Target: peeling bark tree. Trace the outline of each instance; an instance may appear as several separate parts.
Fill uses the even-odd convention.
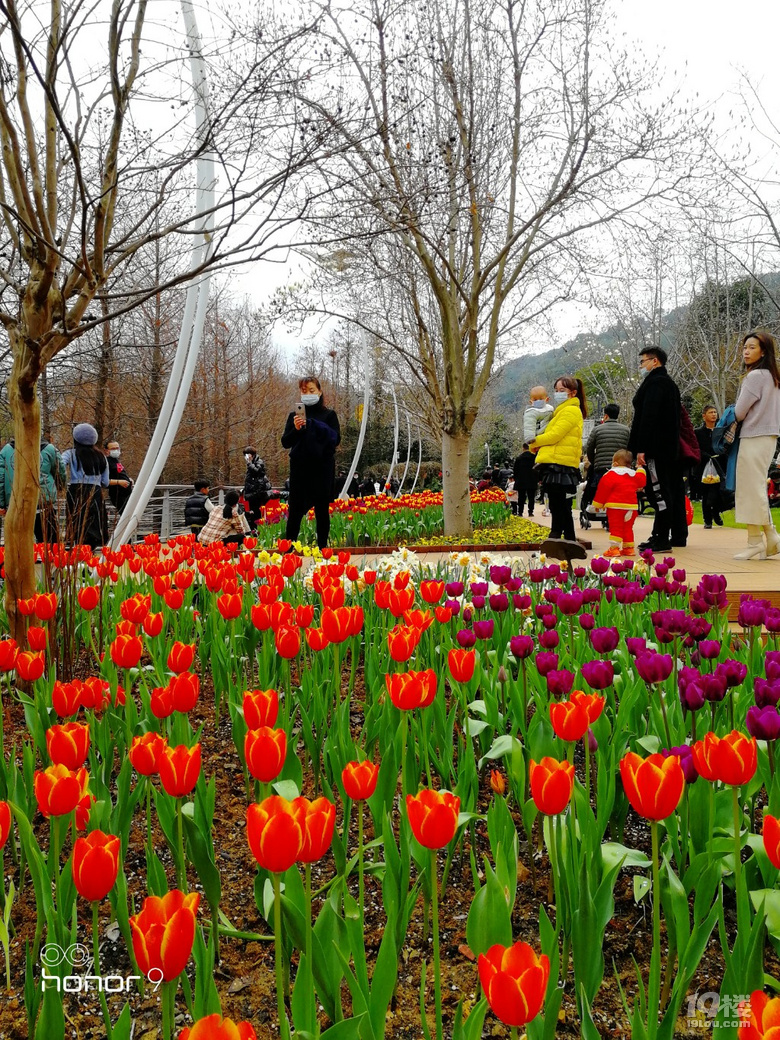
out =
[[[406,335],[373,324],[373,329],[400,350],[427,395],[442,439],[446,533],[466,534],[472,525],[467,480],[470,435],[499,350],[507,347],[522,325],[556,299],[571,297],[578,276],[598,262],[597,253],[607,245],[603,227],[676,188],[687,173],[677,165],[675,149],[687,131],[672,101],[660,104],[644,96],[653,83],[651,69],[610,42],[603,0],[433,0],[425,4],[387,0],[359,0],[353,5],[319,7],[319,43],[298,96],[308,113],[307,131],[331,147],[318,169],[330,195],[316,210],[322,242],[336,243],[364,291],[368,280],[393,281],[408,317]],[[353,316],[371,327],[371,315],[353,306]]]
[[[40,413],[37,384],[48,363],[87,331],[112,320],[199,273],[188,270],[194,164],[203,146],[189,131],[192,96],[183,79],[182,59],[169,57],[170,33],[156,24],[157,40],[146,33],[147,0],[99,0],[95,5],[66,5],[60,0],[0,0],[0,319],[13,353],[7,396],[13,417],[16,459],[12,499],[5,523],[6,604],[14,636],[24,639],[24,624],[15,611],[17,599],[34,593],[33,527],[39,487]],[[287,111],[289,52],[305,34],[300,28],[286,35],[267,20],[264,34],[215,47],[223,66],[212,93],[212,121],[209,145],[223,160],[215,210],[215,232],[211,268],[258,258],[272,247],[271,234],[301,214],[280,209],[289,175],[307,159]],[[162,238],[177,244],[179,262],[159,285],[148,257]],[[156,107],[170,116],[171,125],[144,131],[153,98],[176,100]],[[262,150],[263,160],[246,161],[250,149]],[[248,219],[259,202],[263,205],[262,219]],[[148,107],[131,119],[135,102]]]

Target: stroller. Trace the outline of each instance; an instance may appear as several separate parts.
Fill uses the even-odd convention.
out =
[[[607,531],[608,527],[606,510],[597,511],[593,507],[592,503],[601,473],[593,473],[589,471],[587,480],[579,487],[579,523],[582,530],[588,530],[594,522],[601,522],[603,528]]]

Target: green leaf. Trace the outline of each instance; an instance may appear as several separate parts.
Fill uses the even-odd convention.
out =
[[[463,998],[461,998],[457,1008],[453,1025],[452,1040],[481,1040],[484,1019],[488,1008],[486,999],[482,998],[474,1007],[467,1018],[463,1022]]]
[[[638,904],[651,889],[651,882],[649,878],[643,875],[635,875],[633,879],[633,893],[635,902]]]
[[[619,843],[606,842],[601,845],[602,858],[605,870],[620,865],[627,867],[634,867],[647,868],[651,867],[651,860],[645,854],[638,850],[629,848]]]
[[[468,916],[466,934],[468,946],[475,955],[486,953],[489,948],[497,943],[506,946],[512,945],[511,909],[507,900],[507,895],[491,866],[485,861],[486,882],[474,896]]]
[[[300,796],[300,787],[294,780],[288,779],[283,779],[272,784],[273,789],[278,795],[290,801]]]

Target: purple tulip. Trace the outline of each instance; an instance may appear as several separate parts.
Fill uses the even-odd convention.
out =
[[[738,624],[744,629],[756,627],[760,628],[764,623],[767,609],[771,606],[768,600],[755,599],[747,594],[743,594],[740,599],[740,603],[738,613]]]
[[[505,612],[509,607],[509,599],[506,593],[502,592],[501,593],[491,594],[489,597],[489,604],[491,609],[497,612]]]
[[[657,575],[650,576],[647,587],[651,591],[660,594],[666,591],[666,582],[664,578]]]
[[[769,679],[780,678],[780,651],[768,651],[765,656],[765,674]]]
[[[582,608],[583,602],[582,592],[578,589],[573,589],[568,593],[562,593],[558,601],[558,609],[563,616],[573,616],[579,613]]]
[[[599,627],[592,630],[589,635],[590,641],[594,651],[599,654],[608,654],[613,652],[618,646],[620,637],[617,627]]]
[[[451,611],[453,616],[457,616],[460,612],[461,606],[460,600],[456,599],[447,599],[445,602],[445,606]]]
[[[473,611],[471,606],[464,606],[462,617],[465,624],[470,624],[473,616]]]
[[[556,629],[549,630],[545,630],[539,634],[538,640],[540,647],[546,650],[555,650],[560,642],[560,637]]]
[[[624,587],[616,590],[616,598],[619,603],[624,604],[638,604],[643,602],[646,594],[645,590],[639,582],[628,582]]]
[[[505,586],[512,576],[511,571],[511,567],[504,565],[492,565],[489,572],[491,581],[496,585],[501,586]]]
[[[688,666],[682,666],[678,673],[678,685],[681,689],[692,683],[696,683],[700,681],[701,677],[701,673],[696,668]]]
[[[529,578],[531,582],[538,584],[544,581],[546,577],[546,568],[529,568]]]
[[[625,565],[624,561],[618,560],[613,560],[611,564],[611,570],[613,574],[622,574],[625,569]]]
[[[679,694],[681,705],[685,711],[695,712],[702,708],[705,702],[704,691],[699,681],[693,681],[683,686],[679,686]]]
[[[645,638],[639,637],[627,637],[625,641],[627,649],[632,656],[636,657],[647,650],[647,643]]]
[[[589,613],[582,613],[578,620],[580,627],[585,631],[589,631],[593,629],[595,625],[595,618],[593,614]]]
[[[564,669],[562,670],[552,670],[546,673],[546,678],[547,688],[549,693],[554,696],[567,696],[571,690],[574,682],[574,673]]]
[[[671,655],[645,651],[635,659],[635,666],[640,677],[648,684],[659,684],[668,678],[672,670],[672,659]]]
[[[486,598],[482,595],[473,595],[471,601],[471,605],[473,609],[480,610],[484,608],[486,603]]]
[[[487,596],[489,588],[489,584],[486,582],[473,582],[469,585],[472,596]]]
[[[511,637],[509,642],[510,652],[516,659],[527,659],[533,653],[534,647],[534,641],[532,637],[528,635],[520,634]]]
[[[759,740],[772,741],[777,740],[780,735],[780,714],[775,706],[769,705],[762,707],[755,705],[748,709],[746,720],[746,727],[751,736]]]
[[[461,629],[456,634],[456,641],[461,648],[468,649],[474,646],[476,642],[476,637],[475,632],[470,629]]]
[[[631,571],[634,567],[635,561],[632,559],[627,559],[622,561],[624,570],[627,571]]]
[[[594,734],[592,729],[589,725],[587,732],[588,747],[591,754],[595,754],[598,750],[599,745],[597,739]]]
[[[716,671],[712,673],[706,673],[701,676],[701,684],[705,699],[710,702],[714,703],[722,701],[725,695],[727,687],[726,679],[724,675]]]
[[[688,630],[691,637],[697,641],[701,640],[710,633],[713,624],[702,617],[688,617]]]
[[[545,616],[554,614],[554,607],[548,603],[539,603],[535,608],[535,613],[537,618],[541,619]]]
[[[538,671],[540,675],[545,676],[550,672],[556,669],[558,664],[559,658],[557,653],[553,652],[542,651],[536,654],[535,663]]]
[[[602,590],[598,588],[587,588],[582,591],[583,604],[594,605],[599,603],[602,596]]]
[[[543,594],[543,599],[547,605],[556,605],[563,594],[563,590],[557,587],[553,587],[545,590]]]
[[[702,595],[696,591],[695,591],[690,594],[689,601],[689,608],[694,615],[704,615],[709,611],[710,605]]]
[[[516,593],[523,587],[523,580],[519,577],[514,577],[505,582],[504,585],[505,591],[510,594]]]
[[[544,628],[549,630],[556,627],[558,619],[555,615],[547,615],[542,618],[542,623]]]
[[[515,593],[512,598],[513,606],[517,609],[523,611],[530,608],[532,601],[530,595],[526,594]]]
[[[581,579],[585,577],[587,573],[586,568],[579,566],[580,567],[575,567],[573,572],[576,579]]]
[[[774,634],[780,632],[780,608],[770,607],[766,612],[765,620],[764,624],[767,632]]]
[[[657,633],[659,629],[669,632],[674,637],[686,635],[689,631],[690,625],[690,620],[685,611],[672,609],[651,612],[651,621]]]
[[[594,557],[590,562],[590,567],[593,573],[597,575],[604,575],[609,569],[611,562],[603,557]]]
[[[581,666],[581,673],[586,683],[594,690],[603,690],[612,685],[614,678],[614,667],[611,661],[597,660],[583,662]]]
[[[757,706],[761,708],[769,706],[776,706],[780,700],[780,680],[768,680],[757,677],[753,679],[754,685],[754,697]]]
[[[747,675],[747,666],[741,662],[733,659],[728,659],[716,665],[716,672],[725,676],[727,685],[729,688],[741,685],[744,681]]]
[[[686,579],[686,573],[685,569],[675,569],[673,572],[673,578],[677,581],[683,583]]]
[[[484,640],[490,640],[493,636],[495,623],[492,618],[485,620],[476,620],[473,625],[474,631],[477,639]]]
[[[661,577],[665,577],[668,572],[669,568],[666,563],[658,563],[655,568],[656,574]]]
[[[447,583],[445,587],[445,592],[448,597],[459,597],[463,595],[464,589],[465,587],[463,582],[456,581]]]
[[[677,758],[683,771],[686,783],[690,784],[696,781],[699,775],[695,767],[693,756],[693,751],[691,746],[685,744],[668,749],[661,749],[661,754],[666,758],[673,756]]]
[[[702,639],[698,646],[698,651],[702,658],[710,660],[715,659],[719,656],[721,649],[721,644],[719,640],[710,640]]]

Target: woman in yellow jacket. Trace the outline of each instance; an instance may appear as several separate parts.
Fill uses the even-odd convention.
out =
[[[546,427],[529,446],[537,454],[536,467],[543,488],[548,497],[551,516],[551,537],[575,540],[571,500],[575,496],[580,477],[579,466],[582,454],[583,422],[588,413],[583,386],[580,380],[570,376],[564,376],[557,379],[554,386],[554,399],[555,409]]]

